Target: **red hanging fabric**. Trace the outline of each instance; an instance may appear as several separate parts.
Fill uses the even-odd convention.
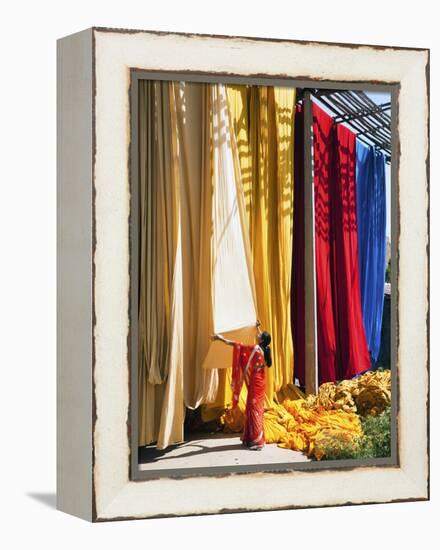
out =
[[[358,243],[356,197],[356,135],[346,127],[340,124],[335,124],[334,137],[334,149],[336,174],[333,180],[332,207],[334,243],[334,260],[333,264],[335,287],[335,295],[334,304],[336,305],[337,363],[340,368],[338,378],[350,378],[365,371],[370,368],[370,359],[363,320],[360,290],[360,278],[358,258]]]
[[[336,363],[336,341],[332,283],[332,239],[330,223],[330,190],[332,182],[333,119],[313,103],[312,107],[313,121],[313,145],[314,179],[315,211],[315,251],[316,273],[317,325],[319,383],[337,380]]]
[[[305,286],[304,249],[305,245],[304,226],[304,113],[299,103],[295,114],[294,161],[294,217],[292,267],[291,306],[291,325],[294,354],[295,377],[299,380],[300,385],[305,385]]]
[[[368,369],[370,365],[368,350],[362,316],[357,248],[356,197],[355,169],[356,163],[356,135],[347,128],[339,124],[335,124],[330,116],[313,103],[312,107],[313,117],[314,185],[315,195],[315,243],[316,265],[319,383],[350,378]]]

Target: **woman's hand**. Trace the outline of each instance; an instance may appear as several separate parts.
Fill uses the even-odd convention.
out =
[[[262,332],[260,327],[261,325],[261,323],[259,319],[257,319],[256,323],[256,327],[258,335],[261,335]]]

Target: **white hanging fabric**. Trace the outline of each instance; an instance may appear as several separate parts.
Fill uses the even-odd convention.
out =
[[[257,318],[255,292],[250,246],[237,146],[232,128],[228,106],[225,86],[220,84],[211,87],[212,126],[211,132],[212,146],[212,169],[213,191],[212,216],[212,285],[211,290],[213,323],[214,331],[234,340],[249,343],[254,343],[256,332],[255,324]],[[231,349],[220,342],[212,342],[204,362],[204,368],[214,369],[231,367],[232,358]]]

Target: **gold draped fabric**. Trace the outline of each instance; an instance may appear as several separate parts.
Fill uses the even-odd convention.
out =
[[[210,240],[212,191],[211,187],[210,112],[210,85],[151,81],[143,81],[140,85],[139,112],[139,148],[140,252],[139,349],[139,445],[145,445],[156,441],[159,448],[182,441],[185,407],[193,408],[214,398],[218,382],[217,371],[202,370],[202,362],[209,346],[209,337],[212,330],[212,317],[210,293],[211,271]]]
[[[234,154],[234,181],[242,186],[245,214],[241,213],[241,226],[246,229],[244,262],[253,273],[252,292],[263,327],[272,334],[273,367],[267,370],[266,398],[264,422],[266,442],[305,452],[320,460],[326,439],[337,437],[354,440],[363,433],[356,411],[377,414],[390,403],[390,378],[388,373],[368,373],[355,380],[321,386],[318,395],[306,398],[293,384],[293,353],[290,328],[290,286],[293,219],[293,133],[295,90],[285,88],[230,86],[226,88],[229,121],[225,120],[224,106],[225,90],[217,85],[143,81],[140,86],[139,109],[139,220],[140,224],[139,341],[139,445],[157,442],[158,449],[184,440],[185,407],[194,408],[202,404],[205,421],[219,416],[225,431],[242,431],[247,391],[243,388],[238,408],[231,410],[231,369],[202,369],[209,348],[214,316],[212,299],[214,275],[213,231],[217,192],[224,183],[226,161],[221,156]],[[228,151],[218,149],[228,138],[231,142]],[[222,134],[226,128],[234,128],[234,135]]]
[[[212,253],[211,257],[212,273],[212,304],[214,332],[223,334],[227,338],[245,343],[253,344],[257,333],[255,323],[257,318],[255,288],[249,236],[237,149],[227,103],[226,90],[224,85],[211,86],[212,114],[212,185],[213,189],[212,212]],[[220,342],[212,342],[204,362],[204,368],[223,369],[230,368],[232,361],[232,349]]]
[[[291,397],[280,392],[277,396],[279,403],[275,403],[264,412],[264,430],[266,443],[276,443],[281,447],[300,451],[319,460],[324,457],[324,446],[330,441],[350,442],[356,445],[363,432],[359,414],[375,416],[382,413],[391,404],[391,372],[387,370],[383,371],[368,372],[352,380],[345,380],[339,383],[325,383],[320,386],[317,395]],[[227,410],[220,419],[225,432],[241,432],[244,424],[244,408],[240,402],[240,406],[233,410]]]
[[[217,372],[203,369],[202,364],[209,348],[213,317],[211,295],[212,272],[211,251],[212,219],[212,190],[211,167],[212,160],[211,139],[211,85],[181,82],[172,84],[178,92],[177,107],[177,120],[179,151],[177,162],[179,166],[181,203],[182,259],[182,281],[184,357],[183,379],[185,403],[188,408],[196,408],[202,403],[213,399],[217,390]]]
[[[236,86],[228,88],[228,97],[239,146],[239,156],[242,169],[253,261],[257,300],[257,309],[263,328],[272,334],[273,367],[267,370],[266,394],[268,404],[273,401],[275,393],[293,381],[293,349],[290,322],[290,295],[293,223],[293,133],[296,92],[293,88],[253,87]]]
[[[139,444],[144,445],[156,440],[165,445],[168,440],[182,441],[184,416],[182,359],[181,311],[179,283],[181,277],[179,215],[179,185],[174,160],[177,154],[176,113],[175,95],[173,86],[167,83],[145,81],[141,83],[139,94],[139,214],[140,236],[139,325]]]
[[[263,328],[271,333],[272,343],[273,366],[267,370],[265,407],[270,407],[277,398],[276,393],[293,382],[293,348],[290,321],[290,297],[293,232],[293,138],[296,89],[259,86],[227,86],[228,103],[237,146],[248,223],[257,301],[257,309]],[[207,421],[231,403],[230,387],[231,373],[228,369],[219,372],[219,390],[214,404],[204,407],[203,416]]]
[[[139,316],[140,343],[139,350],[139,445],[156,442],[159,448],[182,441],[185,407],[195,408],[202,404],[209,417],[219,416],[231,401],[231,369],[203,369],[202,364],[210,344],[209,336],[213,329],[212,292],[213,269],[212,262],[213,161],[214,155],[213,126],[216,85],[177,82],[143,81],[140,88],[139,118],[140,182],[140,293]],[[290,383],[293,379],[293,353],[290,328],[290,279],[293,217],[293,131],[295,90],[284,88],[232,86],[227,88],[229,123],[235,134],[232,146],[238,158],[237,167],[244,195],[247,228],[251,249],[249,262],[253,271],[258,314],[264,328],[272,334],[273,367],[267,371],[267,406],[272,405],[279,391],[292,395]],[[239,405],[243,408],[246,396],[244,391]]]
[[[281,447],[303,452],[309,456],[320,460],[324,455],[322,446],[329,438],[355,442],[363,433],[359,416],[355,413],[342,410],[326,409],[320,406],[310,407],[307,401],[299,396],[293,399],[286,399],[279,403],[273,403],[271,407],[264,411],[264,431],[266,443],[271,444],[276,443]],[[223,430],[227,433],[237,433],[243,430],[245,419],[244,409],[240,406],[233,409],[228,409],[220,418],[220,422],[223,426]]]

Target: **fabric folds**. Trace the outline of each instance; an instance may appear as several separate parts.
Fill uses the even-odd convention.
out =
[[[140,354],[139,365],[139,442],[142,446],[156,441],[158,449],[182,441],[185,407],[195,408],[204,402],[214,399],[218,386],[217,372],[203,369],[202,364],[209,347],[209,337],[212,330],[211,269],[212,196],[211,163],[211,93],[209,85],[178,82],[143,81],[140,85],[139,122],[140,132],[140,285],[139,318]]]
[[[176,160],[179,172],[181,229],[182,283],[183,333],[183,383],[185,406],[192,409],[198,407],[202,402],[212,400],[216,394],[218,381],[215,371],[209,371],[201,367],[208,350],[213,326],[213,317],[211,296],[212,286],[212,263],[211,246],[212,224],[212,196],[213,192],[211,175],[212,165],[210,132],[212,116],[211,93],[211,85],[194,83],[177,82],[173,84],[177,98],[178,156]]]
[[[273,366],[267,371],[266,392],[266,405],[272,402],[276,392],[293,381],[293,348],[291,332],[290,305],[293,224],[293,139],[296,92],[293,88],[228,86],[227,90],[230,111],[237,144],[248,223],[257,300],[257,312],[263,327],[272,334]]]
[[[305,260],[305,238],[304,225],[305,221],[304,170],[304,114],[301,104],[298,104],[295,116],[294,161],[294,218],[292,264],[291,305],[291,322],[292,338],[294,345],[294,354],[295,376],[301,385],[305,387]]]
[[[383,154],[372,147],[357,141],[356,150],[356,177],[357,199],[358,245],[360,280],[363,320],[370,354],[373,361],[377,361],[380,349],[386,266],[386,200],[385,177],[385,159]]]
[[[370,362],[362,315],[358,258],[356,195],[356,135],[346,127],[340,124],[335,124],[329,116],[313,102],[314,178],[315,200],[315,243],[317,290],[317,312],[319,379],[320,383],[350,378],[369,369]]]
[[[159,446],[166,446],[169,441],[177,442],[183,440],[184,403],[183,395],[182,326],[181,276],[181,244],[178,183],[179,177],[174,161],[177,151],[178,140],[175,121],[177,115],[175,90],[172,84],[146,81],[141,83],[139,94],[139,192],[140,210],[139,215],[140,237],[139,310],[139,444],[144,445],[157,440]]]
[[[252,262],[237,147],[230,124],[225,87],[221,85],[176,82],[142,81],[140,89],[139,117],[140,135],[140,289],[139,312],[139,442],[142,446],[156,441],[158,449],[182,441],[185,407],[194,409],[205,403],[214,403],[218,396],[227,398],[225,375],[220,375],[218,368],[231,365],[230,349],[221,347],[227,358],[218,354],[213,368],[202,368],[212,345],[210,338],[213,331],[226,332],[251,326],[254,340],[256,315]]]
[[[335,381],[338,376],[336,364],[336,329],[334,303],[334,285],[332,268],[333,262],[333,243],[334,239],[331,224],[331,190],[333,186],[333,168],[332,163],[334,162],[333,147],[334,131],[332,118],[312,103],[313,121],[314,192],[315,208],[315,252],[316,274],[317,331],[319,378],[319,382]]]

